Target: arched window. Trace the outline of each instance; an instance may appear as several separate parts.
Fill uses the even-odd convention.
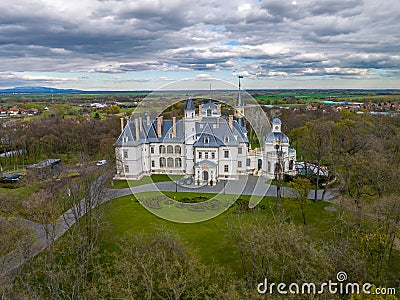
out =
[[[180,155],[181,151],[181,147],[179,146],[175,146],[175,153],[179,153]]]
[[[167,167],[169,168],[173,168],[174,166],[174,162],[173,158],[168,158],[167,161]]]
[[[165,146],[161,145],[160,147],[159,145],[159,153],[162,154],[166,152],[166,150]]]
[[[163,157],[161,157],[160,160],[160,167],[166,167],[166,159]]]
[[[182,164],[181,163],[181,158],[176,158],[175,161],[175,166],[176,168],[180,168]]]
[[[290,160],[289,163],[289,170],[293,170],[293,164],[294,166],[293,160]]]
[[[167,153],[173,153],[173,146],[169,145],[168,147],[167,145]]]

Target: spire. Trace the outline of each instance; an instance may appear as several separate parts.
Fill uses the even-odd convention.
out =
[[[186,102],[185,109],[186,110],[195,110],[195,108],[193,102],[191,98],[188,98]]]
[[[241,95],[241,84],[240,79],[242,79],[244,77],[239,75],[238,78],[239,82],[238,89],[238,97],[236,105],[236,109],[235,113],[236,119],[239,125],[243,128],[245,128],[244,119],[243,120],[244,113],[244,109],[242,100]]]
[[[239,83],[238,96],[236,107],[239,107],[243,106],[241,95],[241,84],[240,79],[244,77],[242,76],[238,76]]]

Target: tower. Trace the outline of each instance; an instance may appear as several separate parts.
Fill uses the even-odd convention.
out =
[[[272,132],[281,132],[281,120],[277,117],[275,117],[272,122]]]
[[[195,140],[196,135],[195,126],[196,122],[195,109],[192,99],[188,98],[185,107],[184,111],[185,115],[184,120],[185,140],[186,166],[185,173],[188,175],[194,175],[194,149],[193,144],[195,143],[196,139]]]
[[[238,97],[235,109],[235,116],[239,125],[243,128],[245,128],[244,119],[244,108],[241,96],[241,84],[240,79],[244,77],[242,76],[238,76],[239,83],[238,88]]]

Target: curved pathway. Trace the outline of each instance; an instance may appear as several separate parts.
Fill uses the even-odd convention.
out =
[[[172,181],[147,184],[130,188],[116,189],[107,189],[105,195],[97,205],[107,202],[113,199],[128,195],[145,192],[158,191],[169,191],[205,193],[219,193],[241,195],[272,196],[276,196],[276,186],[265,183],[266,178],[250,176],[247,180],[241,179],[234,181],[221,181],[215,186],[192,187],[186,186],[181,186]],[[86,213],[84,207],[84,198],[78,205],[68,210],[62,215],[57,220],[53,228],[49,228],[53,225],[47,224],[40,224],[21,218],[17,220],[32,232],[35,237],[28,247],[19,247],[4,256],[0,257],[0,275],[6,274],[22,265],[27,260],[34,257],[50,245],[50,243],[56,240],[64,234],[71,226],[75,224],[76,216],[81,217]],[[338,193],[335,189],[327,190],[324,199],[327,200],[331,199]],[[293,189],[284,187],[282,190],[282,196],[288,196],[293,193]],[[314,198],[314,191],[311,191],[309,195],[310,200]],[[54,236],[50,239],[47,232],[54,232]],[[318,191],[318,198],[321,199],[322,191]]]

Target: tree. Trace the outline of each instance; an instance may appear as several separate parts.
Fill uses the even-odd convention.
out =
[[[267,278],[272,282],[313,282],[318,283],[328,279],[331,274],[332,267],[325,258],[327,254],[305,235],[304,231],[290,221],[290,217],[283,212],[279,211],[274,216],[272,220],[264,216],[260,216],[247,222],[239,220],[230,220],[228,224],[227,235],[227,239],[232,241],[241,258],[243,271],[249,286],[255,286],[263,278]]]
[[[293,179],[293,181],[288,185],[294,189],[294,193],[293,197],[300,207],[302,215],[303,220],[303,224],[306,225],[306,209],[309,203],[308,196],[310,192],[311,188],[311,183],[307,178],[297,177]]]
[[[333,122],[325,119],[319,119],[318,121],[312,122],[309,126],[309,132],[307,145],[307,149],[311,154],[312,158],[317,166],[316,175],[316,180],[314,196],[314,202],[316,202],[318,198],[318,192],[320,180],[321,167],[321,163],[323,159],[328,157],[331,149],[332,138]]]
[[[266,114],[261,107],[253,107],[249,106],[251,107],[246,107],[245,114],[246,121],[249,123],[249,137],[253,145],[262,146],[263,139],[268,132],[270,128],[270,124],[268,123],[268,119]]]

